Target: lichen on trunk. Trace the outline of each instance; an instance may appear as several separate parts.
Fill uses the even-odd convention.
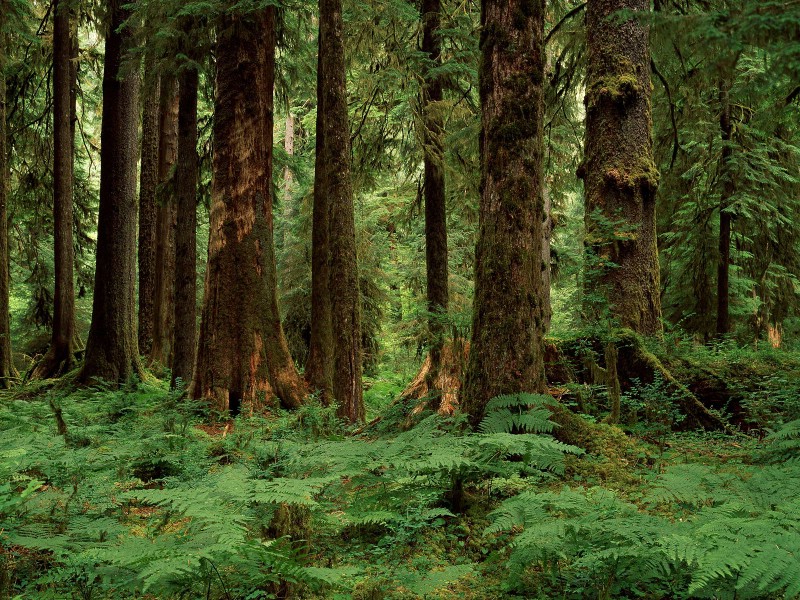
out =
[[[662,330],[659,267],[656,235],[655,206],[659,175],[653,159],[652,139],[650,62],[648,26],[640,18],[630,17],[620,20],[619,11],[627,10],[645,13],[651,8],[648,0],[590,0],[587,5],[588,69],[585,103],[587,112],[585,160],[578,173],[584,181],[586,204],[586,247],[590,257],[585,276],[588,287],[605,299],[610,315],[622,326],[647,335],[660,335]],[[592,318],[599,318],[606,306],[588,306]]]

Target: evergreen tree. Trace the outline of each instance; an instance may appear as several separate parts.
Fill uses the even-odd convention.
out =
[[[649,11],[649,0],[590,0],[587,5],[587,32],[588,72],[586,88],[586,152],[580,175],[584,180],[587,246],[592,257],[586,278],[588,287],[598,286],[608,305],[611,316],[623,326],[645,335],[657,335],[662,331],[659,271],[655,215],[658,173],[653,159],[651,125],[651,93],[648,27],[641,17]],[[620,11],[636,11],[638,15],[619,15]]]
[[[157,206],[156,197],[158,182],[159,121],[160,77],[156,71],[155,53],[150,51],[145,53],[144,62],[144,70],[141,148],[139,203],[138,249],[138,335],[139,353],[148,357],[152,349],[154,316],[155,282],[156,215]]]
[[[177,222],[176,237],[174,323],[174,358],[172,368],[172,386],[178,378],[187,383],[191,382],[196,339],[196,299],[197,253],[196,242],[197,220],[197,188],[198,168],[197,145],[197,123],[199,72],[194,64],[185,65],[179,74],[180,90],[178,149],[176,172]]]
[[[462,398],[462,406],[474,427],[480,422],[490,399],[501,394],[544,391],[542,272],[541,268],[543,209],[543,166],[544,2],[483,0],[481,46],[482,55],[480,88],[482,114],[480,231],[477,249],[475,291],[471,349]]]
[[[276,282],[277,278],[273,242],[272,185],[273,94],[275,67],[275,8],[246,12],[224,11],[217,30],[213,182],[208,261],[197,353],[190,396],[204,399],[221,409],[237,413],[243,401],[255,407],[276,397],[287,407],[296,407],[301,403],[306,389],[291,359],[278,314]]]
[[[53,182],[54,263],[55,283],[52,337],[50,348],[34,370],[32,376],[42,378],[60,374],[70,369],[74,363],[75,315],[73,218],[73,186],[74,130],[73,118],[77,70],[72,65],[74,44],[72,34],[70,5],[63,0],[55,0],[53,20]]]
[[[175,263],[175,245],[177,210],[175,195],[174,167],[177,159],[178,147],[178,116],[179,106],[178,81],[174,74],[168,73],[161,76],[159,116],[158,179],[156,199],[156,238],[154,263],[153,336],[149,359],[150,365],[171,368],[173,356],[175,291],[176,268]]]
[[[430,61],[425,73],[422,95],[424,174],[426,269],[427,306],[430,315],[428,321],[431,368],[430,377],[435,378],[441,362],[441,356],[445,335],[442,318],[447,311],[449,302],[447,224],[443,144],[444,140],[444,125],[442,115],[443,92],[441,79],[435,72],[441,60],[440,28],[441,24],[441,0],[423,0],[421,4],[422,36],[422,50]]]
[[[108,26],[105,47],[103,83],[103,104],[100,196],[96,266],[92,320],[86,347],[85,360],[78,379],[85,382],[102,380],[119,383],[142,373],[138,352],[135,309],[136,248],[136,166],[138,155],[138,102],[139,82],[138,69],[124,66],[124,60],[133,43],[133,28],[125,23],[131,12],[121,0],[108,0],[107,9]]]
[[[5,389],[10,387],[17,374],[13,361],[11,342],[9,303],[10,288],[9,265],[8,212],[9,184],[9,168],[7,160],[8,155],[6,146],[7,134],[6,87],[5,70],[8,52],[6,27],[10,8],[8,0],[1,0],[0,5],[0,388]]]
[[[326,253],[315,264],[319,267],[322,261],[327,263],[327,286],[311,299],[330,303],[330,318],[332,353],[327,352],[325,358],[332,361],[331,391],[340,416],[354,422],[364,420],[362,381],[361,314],[358,267],[355,234],[355,223],[350,161],[350,131],[347,103],[344,25],[341,0],[320,0],[319,58],[317,127],[319,157],[316,164],[321,170],[320,177],[315,180],[315,201],[322,200],[320,211],[326,211],[325,218],[315,219],[314,228],[327,227],[327,235],[322,247],[313,251]],[[311,276],[324,280],[326,273],[318,271]],[[328,327],[326,315],[320,315],[324,319],[318,327]],[[327,296],[330,300],[320,299],[319,293]],[[322,365],[323,374],[328,370]]]

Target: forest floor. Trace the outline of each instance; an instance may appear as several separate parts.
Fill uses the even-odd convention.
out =
[[[337,421],[333,410],[312,403],[297,411],[225,419],[182,400],[160,383],[136,384],[124,389],[69,389],[54,381],[26,385],[0,397],[0,598],[395,598],[767,598],[800,596],[800,355],[732,349],[683,358],[726,382],[730,402],[749,432],[683,431],[673,392],[661,380],[625,386],[621,427],[596,424],[598,437],[590,452],[555,441],[544,397],[523,396],[498,399],[478,432],[464,433],[460,417],[423,416],[412,429],[403,430],[406,407],[392,402],[408,380],[386,371],[371,378],[365,398],[380,422],[356,434]],[[604,387],[581,384],[581,405],[599,422],[608,400]],[[67,431],[58,434],[58,413]]]

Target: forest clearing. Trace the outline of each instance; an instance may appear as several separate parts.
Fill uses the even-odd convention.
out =
[[[800,3],[796,0],[482,0],[462,3],[449,0],[0,0],[0,599],[299,599],[800,598]]]

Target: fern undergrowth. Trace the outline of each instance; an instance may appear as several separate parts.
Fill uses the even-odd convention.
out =
[[[495,398],[477,432],[466,434],[462,418],[427,417],[409,432],[352,434],[336,420],[334,410],[312,403],[297,412],[237,419],[235,423],[212,425],[202,408],[154,384],[138,384],[123,390],[96,388],[59,396],[54,390],[4,396],[0,408],[0,598],[297,598],[542,597],[756,598],[800,595],[800,425],[793,421],[771,435],[751,460],[711,464],[684,461],[659,471],[640,466],[640,487],[614,491],[569,479],[572,467],[593,458],[554,439],[547,397],[525,394]],[[59,435],[57,413],[67,430]]]

